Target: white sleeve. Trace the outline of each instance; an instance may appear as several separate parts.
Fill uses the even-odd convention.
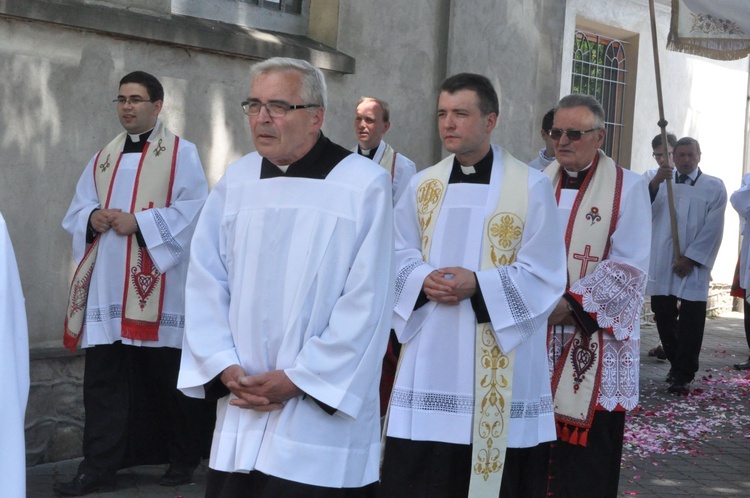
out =
[[[151,257],[160,272],[164,273],[188,258],[190,242],[197,219],[208,192],[207,182],[196,147],[192,144],[181,140],[178,152],[174,183],[172,187],[172,199],[169,207],[150,209],[135,214],[140,232],[145,242]]]
[[[98,154],[97,152],[91,159],[81,175],[77,184],[75,193],[67,212],[64,217],[62,224],[63,228],[72,236],[72,252],[75,262],[79,263],[83,257],[86,249],[86,237],[89,218],[93,210],[101,207],[97,193],[93,171],[95,160]]]
[[[547,176],[530,179],[528,208],[521,245],[514,262],[510,265],[475,272],[497,340],[504,352],[508,353],[539,330],[545,330],[548,317],[564,292],[567,278],[564,243],[558,218],[558,213],[551,184]]]

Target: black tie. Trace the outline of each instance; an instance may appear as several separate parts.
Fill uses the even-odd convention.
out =
[[[677,183],[687,184],[691,184],[689,175],[681,174],[678,179]]]

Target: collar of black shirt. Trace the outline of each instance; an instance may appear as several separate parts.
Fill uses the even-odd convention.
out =
[[[577,190],[581,187],[591,168],[589,168],[579,171],[575,177],[571,176],[563,167],[562,169],[562,189],[572,189]]]
[[[491,147],[486,156],[473,165],[475,173],[465,175],[461,169],[461,165],[455,157],[449,181],[449,183],[465,183],[486,184],[490,184],[490,179],[493,161],[493,152]]]
[[[318,140],[311,150],[303,157],[290,165],[285,174],[282,170],[265,158],[262,158],[260,179],[264,179],[280,177],[292,177],[314,179],[325,179],[335,166],[352,152],[332,142],[321,132]]]
[[[125,146],[124,144],[123,153],[142,153],[143,150],[153,130],[153,129],[139,135],[139,142],[134,142],[131,138],[129,134],[126,137]]]

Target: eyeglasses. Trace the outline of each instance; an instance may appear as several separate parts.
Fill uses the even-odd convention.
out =
[[[271,117],[276,118],[284,117],[290,110],[292,110],[321,107],[317,104],[310,104],[294,105],[283,102],[272,102],[264,103],[259,101],[247,100],[241,103],[242,108],[244,113],[250,116],[255,116],[260,114],[261,108],[265,107],[267,112]]]
[[[564,133],[570,141],[577,141],[581,139],[584,134],[599,130],[602,128],[594,128],[582,131],[578,130],[564,130],[555,128],[549,129],[548,135],[554,140],[559,140]]]
[[[126,103],[135,106],[145,102],[153,102],[153,100],[145,99],[137,96],[131,97],[124,97],[120,96],[113,100],[113,102],[119,105],[125,105]]]

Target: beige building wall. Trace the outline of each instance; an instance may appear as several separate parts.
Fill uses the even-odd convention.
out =
[[[729,195],[740,186],[743,169],[743,152],[745,144],[745,125],[750,59],[724,62],[667,50],[666,43],[670,21],[669,1],[658,0],[655,7],[665,118],[669,123],[668,130],[678,137],[690,136],[700,141],[702,153],[701,168],[705,173],[722,179]],[[650,145],[651,139],[661,131],[657,124],[659,120],[648,0],[568,0],[564,24],[564,45],[570,48],[563,51],[560,95],[566,95],[570,90],[573,39],[576,26],[599,26],[615,34],[636,35],[637,49],[634,54],[629,54],[636,68],[634,100],[632,104],[632,144],[629,168],[640,173],[656,167]],[[738,253],[739,221],[735,211],[727,204],[723,242],[711,276],[716,284],[731,284]]]

